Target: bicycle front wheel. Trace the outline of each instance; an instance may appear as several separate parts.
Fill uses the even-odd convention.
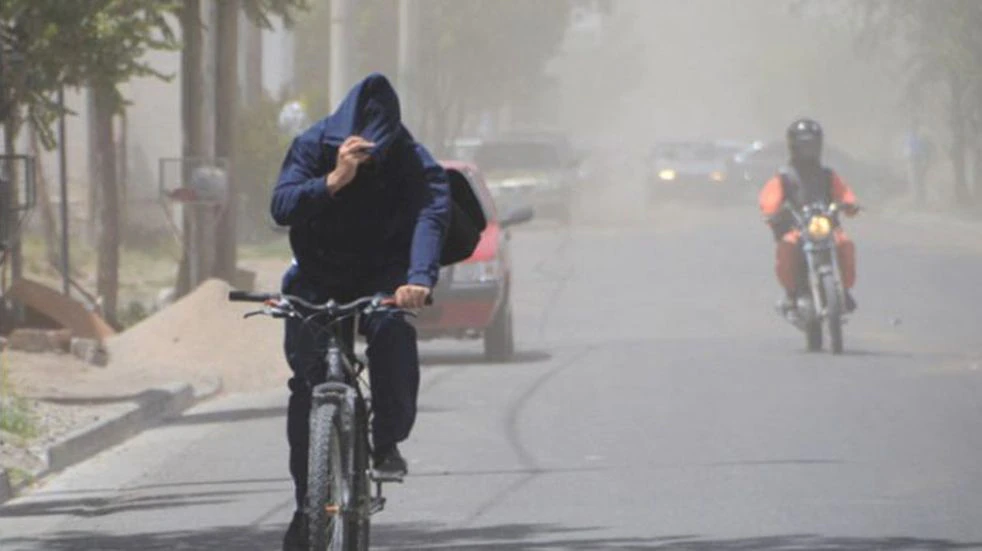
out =
[[[350,531],[352,523],[348,517],[353,515],[351,493],[352,487],[351,462],[346,460],[347,450],[342,441],[340,412],[337,404],[326,402],[315,405],[311,411],[307,501],[307,516],[311,551],[349,551],[357,538]]]

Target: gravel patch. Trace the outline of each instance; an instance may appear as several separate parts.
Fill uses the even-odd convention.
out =
[[[0,430],[0,465],[12,472],[29,473],[37,472],[45,467],[45,450],[65,435],[123,411],[129,406],[129,402],[119,402],[96,404],[82,402],[75,404],[62,404],[34,399],[27,399],[26,404],[38,433],[29,439]]]

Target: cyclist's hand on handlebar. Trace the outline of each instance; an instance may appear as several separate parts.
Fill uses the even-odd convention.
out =
[[[431,293],[431,289],[425,286],[408,284],[400,287],[396,290],[394,297],[395,304],[398,308],[407,309],[421,309],[426,305]]]

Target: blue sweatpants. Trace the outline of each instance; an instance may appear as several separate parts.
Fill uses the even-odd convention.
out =
[[[415,422],[419,380],[419,361],[415,328],[402,315],[382,313],[360,319],[359,332],[366,338],[371,384],[373,416],[372,421],[372,439],[375,448],[382,448],[407,439]],[[324,355],[327,341],[315,325],[304,326],[299,320],[286,320],[284,347],[287,360],[293,374],[289,382],[290,394],[287,419],[287,433],[290,450],[290,471],[295,483],[297,510],[302,510],[305,504],[308,472],[309,422],[312,388],[325,379]],[[317,285],[293,270],[284,279],[283,292],[319,303],[332,299],[343,302],[378,293],[391,293],[405,282],[405,268],[383,270],[376,276],[362,279],[356,283]],[[350,323],[345,328],[346,337],[351,343],[354,328]]]

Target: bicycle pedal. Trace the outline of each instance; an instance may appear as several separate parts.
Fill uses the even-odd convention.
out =
[[[369,514],[373,515],[380,512],[384,510],[386,502],[386,498],[382,497],[373,497],[371,501],[369,509]]]
[[[396,473],[383,473],[373,469],[371,473],[372,480],[379,483],[403,483],[405,475]]]

